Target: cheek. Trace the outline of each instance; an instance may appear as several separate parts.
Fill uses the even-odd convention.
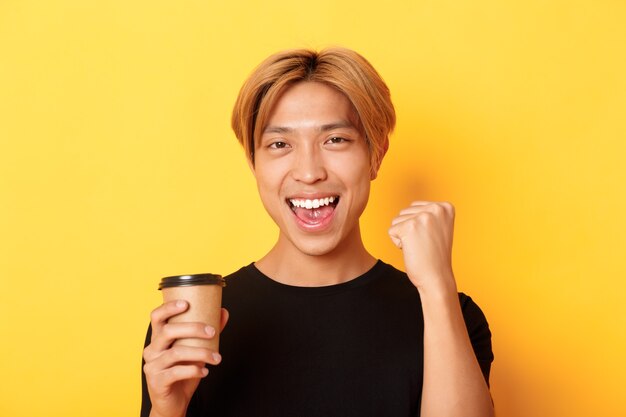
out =
[[[269,159],[257,157],[256,166],[253,172],[258,185],[260,187],[269,189],[274,188],[278,188],[290,169],[288,160],[284,158],[277,160],[269,158]]]
[[[272,184],[271,179],[264,176],[260,175],[258,171],[255,176],[256,180],[257,189],[260,197],[263,203],[267,207],[271,202],[271,196],[274,192],[275,187]]]
[[[268,190],[274,188],[277,181],[277,174],[278,170],[274,168],[274,166],[264,161],[258,161],[254,172],[255,179],[259,190]]]
[[[329,159],[327,162],[328,166],[332,166],[332,170],[342,177],[347,181],[354,181],[359,179],[364,175],[369,178],[370,170],[371,172],[370,165],[371,160],[367,149],[364,145],[350,151]]]
[[[353,209],[359,212],[362,212],[368,202],[371,185],[369,164],[365,164],[348,171],[344,183],[349,192],[352,201]]]
[[[268,164],[263,163],[257,165],[255,172],[255,176],[258,193],[265,210],[274,218],[280,210],[281,206],[284,202],[280,199],[284,177],[284,173],[279,165],[275,164],[268,165]]]
[[[361,188],[365,186],[369,189],[370,178],[371,168],[370,170],[369,160],[364,161],[361,159],[356,160],[352,159],[353,160],[346,161],[343,165],[344,177],[346,180],[346,182],[355,187]]]

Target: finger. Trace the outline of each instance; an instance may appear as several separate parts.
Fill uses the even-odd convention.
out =
[[[188,309],[188,303],[184,300],[174,300],[165,303],[160,306],[151,312],[151,322],[153,335],[159,332],[161,328],[165,325],[170,318],[183,312]]]
[[[179,381],[197,378],[202,378],[209,374],[209,370],[202,364],[184,364],[165,369],[157,374],[149,380],[153,383],[150,385],[169,386]],[[145,375],[149,375],[147,371]]]
[[[146,363],[148,373],[155,374],[172,367],[182,364],[209,364],[216,365],[221,362],[221,357],[218,353],[204,347],[180,345],[176,345],[162,353],[161,355]]]
[[[410,213],[418,212],[424,208],[432,204],[433,204],[433,202],[427,201],[412,201],[409,206],[402,209],[399,214]]]
[[[442,212],[442,211],[449,214],[454,214],[454,207],[451,203],[447,202],[413,202],[410,206],[400,211],[400,214],[404,214],[415,213],[425,210],[430,211],[436,214]]]
[[[403,214],[398,216],[393,219],[392,220],[392,226],[395,226],[414,217],[416,213],[411,213],[413,214]]]
[[[220,363],[222,358],[219,353],[204,347],[180,345],[176,345],[167,351],[159,360],[162,360],[161,364],[165,364],[164,368],[171,367],[181,363],[191,363],[191,362],[211,364],[212,365],[216,365]]]
[[[410,206],[403,209],[399,212],[399,215],[407,215],[416,214],[421,212],[428,211],[430,205],[422,205],[418,206]]]
[[[434,212],[428,211],[422,209],[414,213],[401,214],[392,220],[392,226],[398,225],[407,221],[420,220],[427,220],[429,221],[438,217]]]
[[[223,331],[223,330],[227,323],[229,318],[229,312],[225,308],[221,308],[220,327],[220,332]]]
[[[210,339],[215,336],[216,332],[215,328],[199,322],[181,322],[179,323],[169,323],[163,326],[162,327],[158,335],[153,336],[151,343],[155,351],[160,351],[168,349],[177,339],[188,338]]]
[[[400,227],[396,225],[397,226],[392,226],[388,229],[388,233],[392,241],[392,242],[397,248],[402,249],[403,245],[402,246],[402,241],[399,233],[399,229]]]
[[[410,203],[410,206],[415,206],[415,207],[419,206],[423,206],[432,204],[435,202],[431,201],[418,200]]]
[[[390,239],[391,237],[392,242],[398,249],[402,249],[402,243],[401,239],[397,237],[390,234]]]

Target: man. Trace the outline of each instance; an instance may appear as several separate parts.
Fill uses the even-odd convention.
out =
[[[371,181],[375,179],[395,123],[395,115],[387,87],[371,65],[357,53],[338,47],[317,52],[306,50],[287,51],[269,57],[252,74],[241,89],[231,120],[236,135],[243,145],[264,206],[281,231],[275,245],[264,257],[227,277],[222,324],[230,322],[219,338],[221,355],[203,348],[171,346],[178,337],[212,338],[218,330],[199,323],[167,324],[167,319],[188,309],[185,302],[167,303],[154,310],[144,352],[143,416],[481,416],[494,415],[488,387],[489,370],[492,357],[489,327],[480,309],[465,294],[458,294],[451,266],[454,208],[447,203],[417,201],[399,212],[388,232],[394,244],[403,251],[406,274],[376,259],[367,251],[361,239],[359,218],[367,204]]]

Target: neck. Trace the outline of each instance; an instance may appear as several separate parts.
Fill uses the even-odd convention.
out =
[[[329,252],[319,255],[307,254],[299,249],[285,238],[281,236],[276,244],[267,255],[255,263],[256,267],[266,275],[278,282],[294,286],[309,287],[315,287],[333,285],[348,281],[362,275],[374,266],[376,260],[366,249],[361,238],[358,228],[352,238],[346,240]]]

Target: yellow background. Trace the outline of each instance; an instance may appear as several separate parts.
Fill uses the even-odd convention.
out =
[[[367,246],[379,257],[402,268],[400,255],[385,234],[395,212],[415,198],[452,200],[458,211],[454,256],[458,286],[476,300],[490,319],[496,358],[490,382],[499,417],[625,416],[626,310],[622,301],[626,286],[626,163],[626,4],[620,0],[486,0],[261,2],[175,1],[3,0],[0,4],[0,416],[136,416],[139,411],[141,350],[150,311],[159,303],[158,280],[165,275],[204,271],[228,273],[260,257],[272,244],[277,232],[262,208],[242,153],[229,128],[229,113],[243,79],[262,58],[281,48],[340,44],[358,50],[372,62],[389,84],[398,113],[398,126],[363,220]]]

